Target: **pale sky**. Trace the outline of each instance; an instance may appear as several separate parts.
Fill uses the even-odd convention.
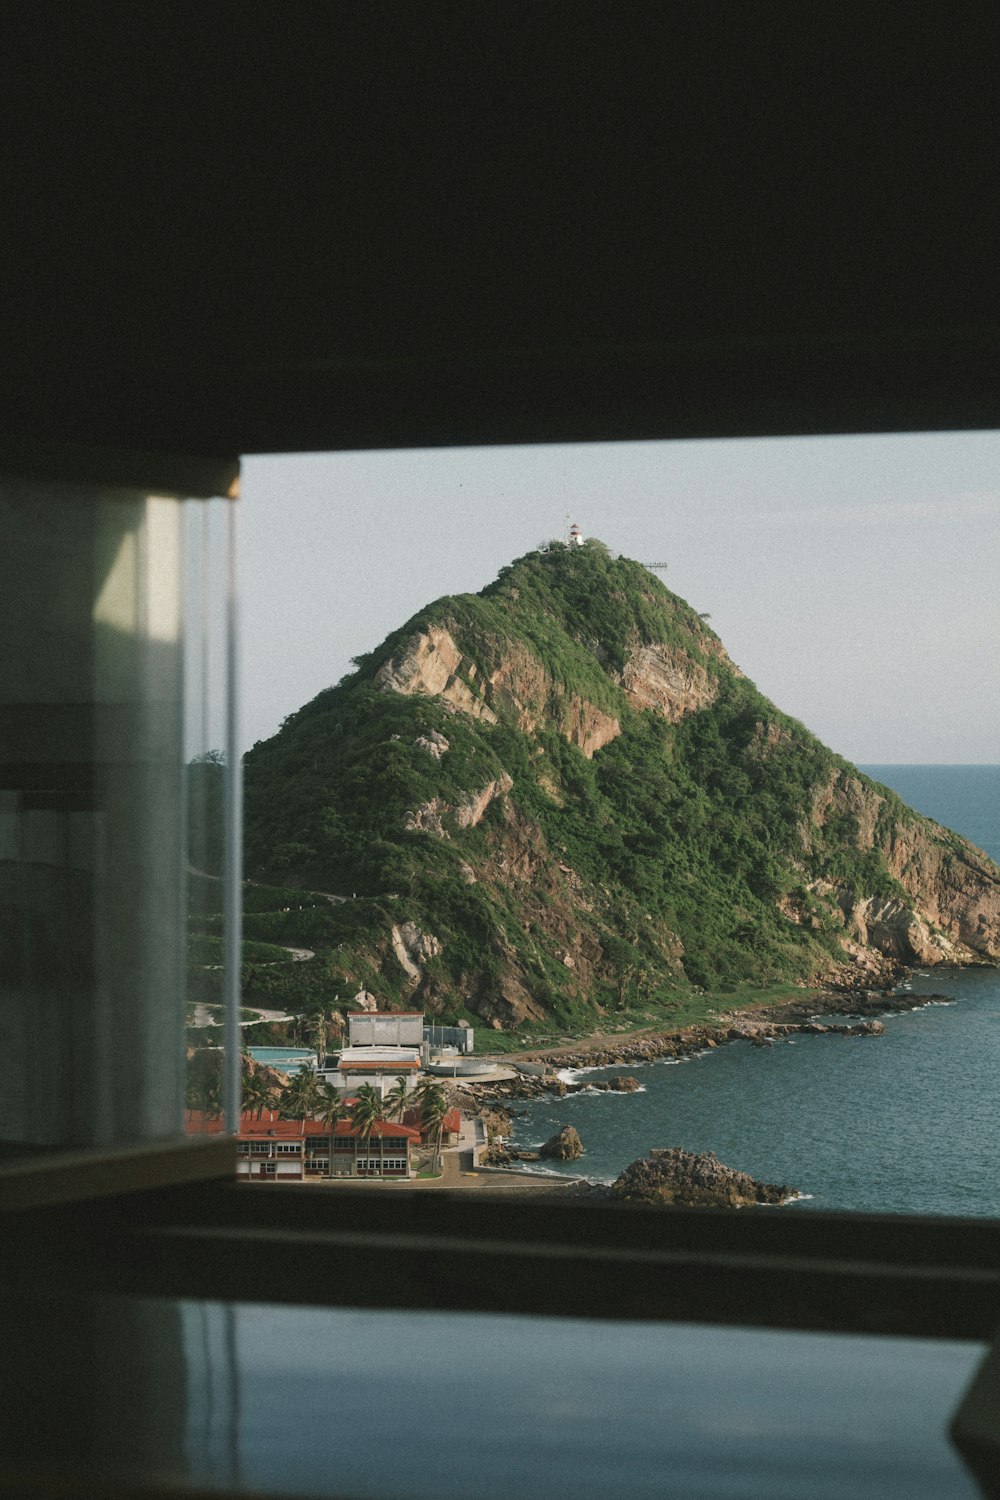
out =
[[[368,651],[425,604],[445,594],[478,591],[508,562],[566,530],[566,515],[619,554],[669,566],[657,576],[699,611],[706,611],[733,659],[767,696],[846,758],[859,763],[996,763],[1000,757],[1000,433],[606,444],[249,457],[244,461],[241,518],[243,650],[242,719],[246,746],[274,734],[283,718],[349,671],[351,657]]]

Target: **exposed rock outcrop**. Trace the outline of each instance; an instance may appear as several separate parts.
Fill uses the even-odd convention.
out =
[[[417,746],[424,749],[436,760],[440,760],[450,748],[450,744],[446,737],[438,731],[433,730],[427,735],[418,736],[414,742]]]
[[[676,722],[687,714],[711,704],[718,695],[719,683],[702,664],[696,661],[685,650],[663,643],[633,647],[622,673],[622,686],[636,708],[654,709],[671,722]]]
[[[505,795],[512,786],[512,779],[504,772],[500,777],[492,780],[479,791],[470,793],[455,805],[451,805],[441,798],[433,798],[428,802],[404,814],[403,829],[409,832],[427,832],[445,840],[450,836],[443,820],[449,816],[453,817],[456,827],[463,828],[478,826],[491,803],[498,797]]]
[[[584,1147],[575,1126],[564,1125],[559,1132],[543,1144],[539,1153],[542,1158],[566,1161],[576,1160],[584,1154]]]
[[[463,661],[462,654],[448,629],[430,624],[425,631],[415,633],[407,642],[402,652],[382,665],[375,675],[385,690],[407,695],[421,693],[441,698],[469,716],[496,723],[496,715],[458,674]]]
[[[499,778],[492,780],[478,792],[468,794],[455,808],[455,821],[459,827],[476,827],[481,821],[487,809],[496,798],[506,794],[511,788],[513,783],[510,776],[505,771]]]
[[[590,702],[577,696],[573,696],[566,700],[561,717],[561,730],[565,737],[579,748],[587,759],[592,759],[595,753],[616,738],[622,732],[619,719],[605,713]]]
[[[540,661],[526,647],[510,648],[495,669],[484,676],[476,664],[463,655],[449,630],[433,625],[409,638],[402,652],[384,663],[376,675],[385,690],[407,695],[421,693],[441,699],[463,713],[496,724],[498,708],[513,715],[520,731],[531,733],[544,721],[555,720],[565,738],[577,746],[588,759],[622,732],[619,719],[577,694],[568,694],[558,688]],[[415,742],[439,759],[450,747],[445,737],[435,732]],[[481,694],[468,684],[482,682]]]
[[[433,935],[422,931],[412,922],[406,922],[398,926],[394,924],[391,929],[391,939],[393,950],[398,961],[408,976],[415,984],[419,984],[423,978],[422,964],[442,953],[442,945],[439,939]]]
[[[614,1182],[611,1189],[613,1198],[620,1201],[679,1208],[708,1207],[737,1208],[762,1204],[780,1204],[794,1194],[787,1186],[761,1182],[742,1172],[722,1164],[714,1153],[690,1153],[678,1147],[654,1150],[649,1157],[639,1159],[629,1165]]]

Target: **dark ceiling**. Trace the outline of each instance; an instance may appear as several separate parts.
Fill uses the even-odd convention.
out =
[[[742,3],[377,3],[23,5],[3,14],[3,427],[9,439],[72,441],[197,454],[459,443],[999,426],[995,29],[976,30],[961,8]]]

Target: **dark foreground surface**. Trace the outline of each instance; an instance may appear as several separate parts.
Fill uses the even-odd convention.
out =
[[[946,1436],[946,1425],[984,1352],[974,1343],[473,1314],[263,1306],[244,1303],[13,1295],[7,1302],[8,1352],[2,1376],[8,1421],[0,1438],[3,1473],[26,1494],[193,1493],[466,1500],[467,1495],[580,1500],[627,1492],[631,1499],[838,1500],[956,1500],[979,1493]]]

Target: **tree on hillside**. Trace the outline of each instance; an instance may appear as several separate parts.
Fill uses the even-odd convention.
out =
[[[294,1076],[283,1090],[279,1099],[279,1113],[282,1119],[301,1119],[301,1134],[304,1135],[306,1119],[313,1117],[317,1110],[319,1101],[319,1082],[313,1069],[304,1067],[298,1074]]]
[[[361,1140],[365,1141],[370,1158],[370,1137],[375,1125],[384,1120],[385,1112],[383,1102],[371,1084],[365,1084],[360,1087],[354,1106],[351,1111],[351,1121]],[[384,1160],[384,1145],[380,1135],[381,1156]]]

